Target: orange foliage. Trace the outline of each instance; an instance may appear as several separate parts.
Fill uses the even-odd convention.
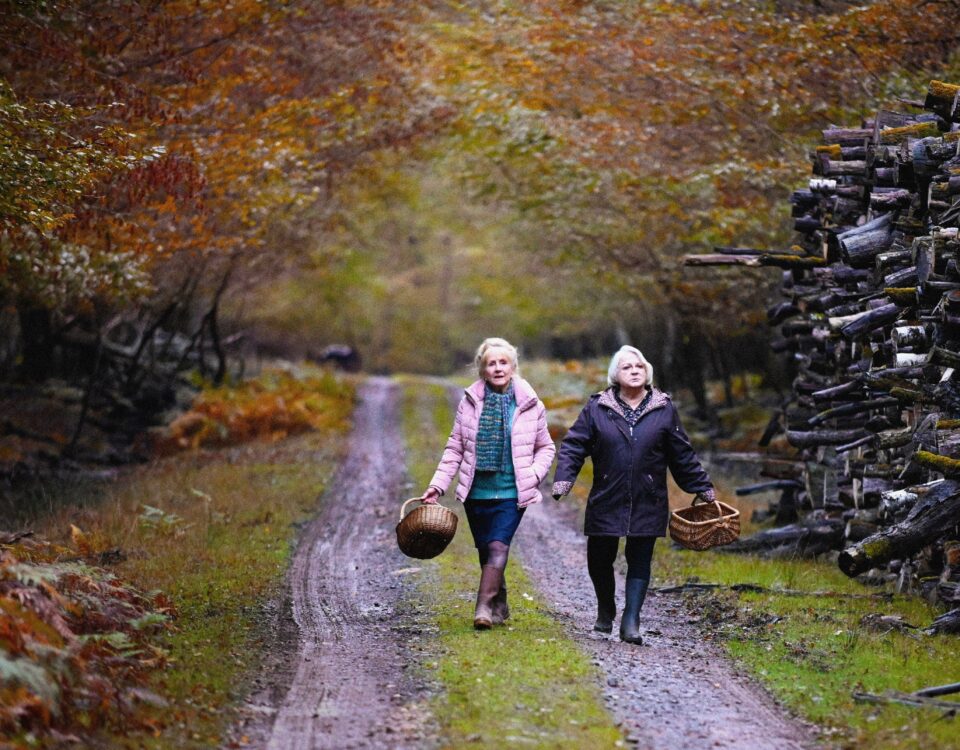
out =
[[[162,454],[182,449],[232,445],[255,439],[277,440],[311,430],[337,426],[347,419],[353,404],[352,389],[331,375],[300,379],[281,371],[269,371],[256,380],[245,381],[237,386],[210,389],[199,395],[190,409],[171,423],[162,439],[155,443],[154,450]]]
[[[72,120],[50,134],[77,148],[98,145],[118,159],[101,161],[82,179],[66,180],[66,170],[49,178],[65,184],[43,209],[56,218],[47,240],[80,245],[92,260],[79,274],[92,277],[102,255],[102,264],[126,263],[131,272],[153,272],[155,281],[169,259],[184,251],[196,257],[240,255],[252,265],[260,252],[286,253],[285,246],[268,244],[270,228],[308,210],[322,222],[331,204],[331,185],[370,152],[406,143],[439,127],[446,117],[406,71],[417,59],[404,43],[402,29],[409,11],[400,5],[258,0],[115,0],[48,0],[9,4],[0,28],[0,85],[7,82],[16,100],[28,108],[38,101],[70,102]],[[56,294],[59,277],[51,277],[45,289],[36,289],[24,275],[6,282],[18,304],[40,303],[51,309],[68,311],[79,302]],[[109,299],[121,280],[109,278],[94,289],[82,284],[85,306],[93,299]],[[10,204],[22,207],[16,221],[0,212],[0,225],[30,227],[25,205],[34,196],[16,194]],[[39,254],[32,230],[9,236],[22,253]],[[0,247],[0,271],[4,265],[4,249]]]
[[[142,687],[151,673],[166,662],[164,651],[156,645],[156,636],[168,628],[169,619],[175,614],[171,603],[164,596],[143,594],[100,567],[90,563],[92,551],[82,532],[73,526],[72,538],[84,541],[80,547],[69,548],[23,538],[6,545],[0,533],[0,662],[4,663],[0,683],[0,734],[14,739],[28,732],[45,737],[56,731],[76,733],[104,726],[121,727],[149,726],[152,721],[141,713],[144,703],[158,704],[161,700]]]

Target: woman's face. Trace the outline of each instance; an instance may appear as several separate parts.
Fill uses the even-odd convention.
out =
[[[485,353],[483,372],[483,378],[494,390],[501,391],[507,387],[514,373],[514,368],[509,354],[504,349],[492,348]]]
[[[647,377],[646,370],[638,357],[634,354],[630,353],[626,353],[621,358],[618,366],[617,377],[620,386],[632,389],[642,388],[646,383]]]

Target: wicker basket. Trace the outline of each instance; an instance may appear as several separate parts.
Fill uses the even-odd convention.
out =
[[[419,559],[430,559],[440,554],[448,545],[453,538],[457,529],[458,519],[454,512],[440,504],[424,504],[406,514],[406,509],[412,503],[420,500],[420,498],[411,498],[403,503],[400,513],[400,520],[396,527],[397,540],[400,550],[407,556]]]
[[[690,506],[672,512],[669,525],[669,532],[672,539],[683,547],[694,550],[703,550],[733,542],[740,536],[740,512],[735,508],[719,501],[710,502],[697,496]]]

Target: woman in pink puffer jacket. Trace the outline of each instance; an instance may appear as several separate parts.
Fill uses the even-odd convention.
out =
[[[463,502],[480,559],[481,575],[474,618],[474,627],[482,630],[503,622],[509,615],[504,574],[511,542],[526,507],[543,499],[539,487],[549,470],[555,454],[555,447],[547,429],[545,408],[530,385],[517,374],[517,350],[503,338],[488,338],[479,347],[475,359],[480,379],[467,388],[458,408],[454,425],[436,472],[420,500],[432,504],[445,492],[459,470],[456,498]]]

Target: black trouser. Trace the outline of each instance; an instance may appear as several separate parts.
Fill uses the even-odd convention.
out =
[[[616,559],[620,538],[613,536],[588,536],[587,555],[589,574],[596,588],[598,580],[605,585],[609,579],[611,587],[613,580],[613,565]],[[651,575],[651,563],[656,537],[642,537],[629,536],[626,538],[625,555],[628,564],[627,579],[637,578],[649,580]]]

